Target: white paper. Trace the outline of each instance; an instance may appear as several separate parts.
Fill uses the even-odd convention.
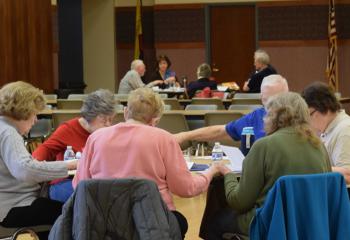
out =
[[[187,167],[189,171],[192,167],[194,163],[195,162],[192,162],[186,161]]]
[[[243,161],[245,157],[242,153],[239,148],[235,147],[221,145],[223,151],[226,155],[228,158],[230,162],[230,164],[228,167],[234,172],[241,173],[242,171],[242,167]]]

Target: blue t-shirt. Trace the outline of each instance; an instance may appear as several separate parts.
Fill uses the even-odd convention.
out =
[[[265,136],[266,134],[264,128],[264,124],[263,119],[266,113],[265,108],[262,107],[246,115],[235,121],[233,121],[227,124],[225,128],[226,128],[226,132],[230,135],[230,137],[237,141],[241,140],[241,134],[244,127],[252,127],[254,128],[255,140],[256,140]]]

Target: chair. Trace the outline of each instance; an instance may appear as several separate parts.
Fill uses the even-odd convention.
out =
[[[256,109],[263,107],[263,105],[247,104],[233,104],[229,106],[228,110],[249,110],[254,111]]]
[[[225,108],[223,104],[222,99],[216,98],[192,98],[191,104],[194,105],[217,105],[217,109],[222,110],[226,109]]]
[[[346,184],[343,176],[338,173],[326,173],[322,174],[294,175],[280,177],[269,192],[262,207],[256,210],[256,214],[250,226],[250,240],[265,239],[349,239],[350,233],[350,203],[346,188]]]
[[[171,105],[165,104],[164,107],[165,112],[166,111],[170,111],[171,109]]]
[[[57,108],[60,109],[79,109],[81,108],[83,104],[83,100],[62,99],[58,99],[57,102]]]
[[[46,99],[47,100],[57,100],[57,94],[46,94],[44,95]]]
[[[53,128],[56,129],[60,124],[69,120],[80,116],[80,110],[76,110],[78,111],[64,112],[55,112],[52,114]]]
[[[172,110],[183,110],[183,108],[180,104],[178,100],[175,98],[167,98],[163,99],[163,100],[166,105],[170,105]]]
[[[118,105],[115,105],[115,110],[118,111],[123,111],[124,109],[124,105],[120,104],[116,104]]]
[[[84,100],[87,96],[87,94],[69,94],[68,97],[69,100]]]
[[[39,138],[43,141],[48,135],[50,135],[52,128],[52,123],[51,119],[39,119],[33,126],[30,131],[28,136],[30,139],[33,138]]]
[[[184,116],[184,115],[180,113],[176,113],[168,112],[169,113],[164,113],[157,126],[158,127],[163,129],[173,134],[182,132],[187,131],[189,131],[189,127],[185,117]],[[186,149],[192,145],[190,141],[187,141],[180,145],[182,149]]]
[[[20,228],[16,227],[14,228],[10,228],[4,227],[0,225],[0,240],[24,240],[22,239],[29,240],[37,240],[39,239],[36,233],[50,231],[50,230],[52,226],[50,225],[41,225],[28,227]]]
[[[129,94],[114,94],[115,99],[121,101],[127,101]]]
[[[224,112],[209,112],[211,113],[206,113],[204,117],[205,126],[221,125],[225,125],[230,122],[238,119],[242,117],[244,115],[240,113]],[[224,139],[219,142],[223,145],[233,146],[238,147],[240,146],[240,141],[236,141],[232,139],[230,140],[228,140]],[[210,146],[214,144],[214,142],[210,142]]]
[[[247,104],[254,105],[262,105],[261,99],[253,99],[243,98],[239,98],[237,99],[233,98],[232,101],[232,105],[249,105]]]
[[[187,105],[185,109],[186,111],[195,110],[217,110],[218,106],[213,104],[209,105],[190,104],[188,105]],[[204,127],[204,120],[202,119],[189,119],[187,120],[190,130],[192,130]]]
[[[168,94],[164,93],[160,94],[159,94],[162,99],[168,98]]]
[[[261,94],[259,93],[236,93],[234,96],[235,99],[261,99]]]

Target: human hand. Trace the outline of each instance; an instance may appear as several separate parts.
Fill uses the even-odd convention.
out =
[[[231,172],[231,170],[221,161],[217,161],[219,162],[215,162],[211,165],[217,166],[215,167],[218,169],[218,173],[219,172],[223,175],[225,175]]]
[[[164,80],[165,85],[166,84],[175,83],[176,82],[176,78],[173,76],[171,77],[170,77]]]
[[[64,161],[66,164],[67,169],[69,170],[73,170],[77,169],[78,161],[79,160],[76,159],[72,160],[68,160]]]

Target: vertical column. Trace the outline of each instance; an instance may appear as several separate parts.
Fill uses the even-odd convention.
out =
[[[115,27],[115,13],[114,0],[82,0],[83,26],[83,55],[84,77],[87,87],[86,92],[90,92],[102,88],[108,89],[115,93],[116,68]]]

